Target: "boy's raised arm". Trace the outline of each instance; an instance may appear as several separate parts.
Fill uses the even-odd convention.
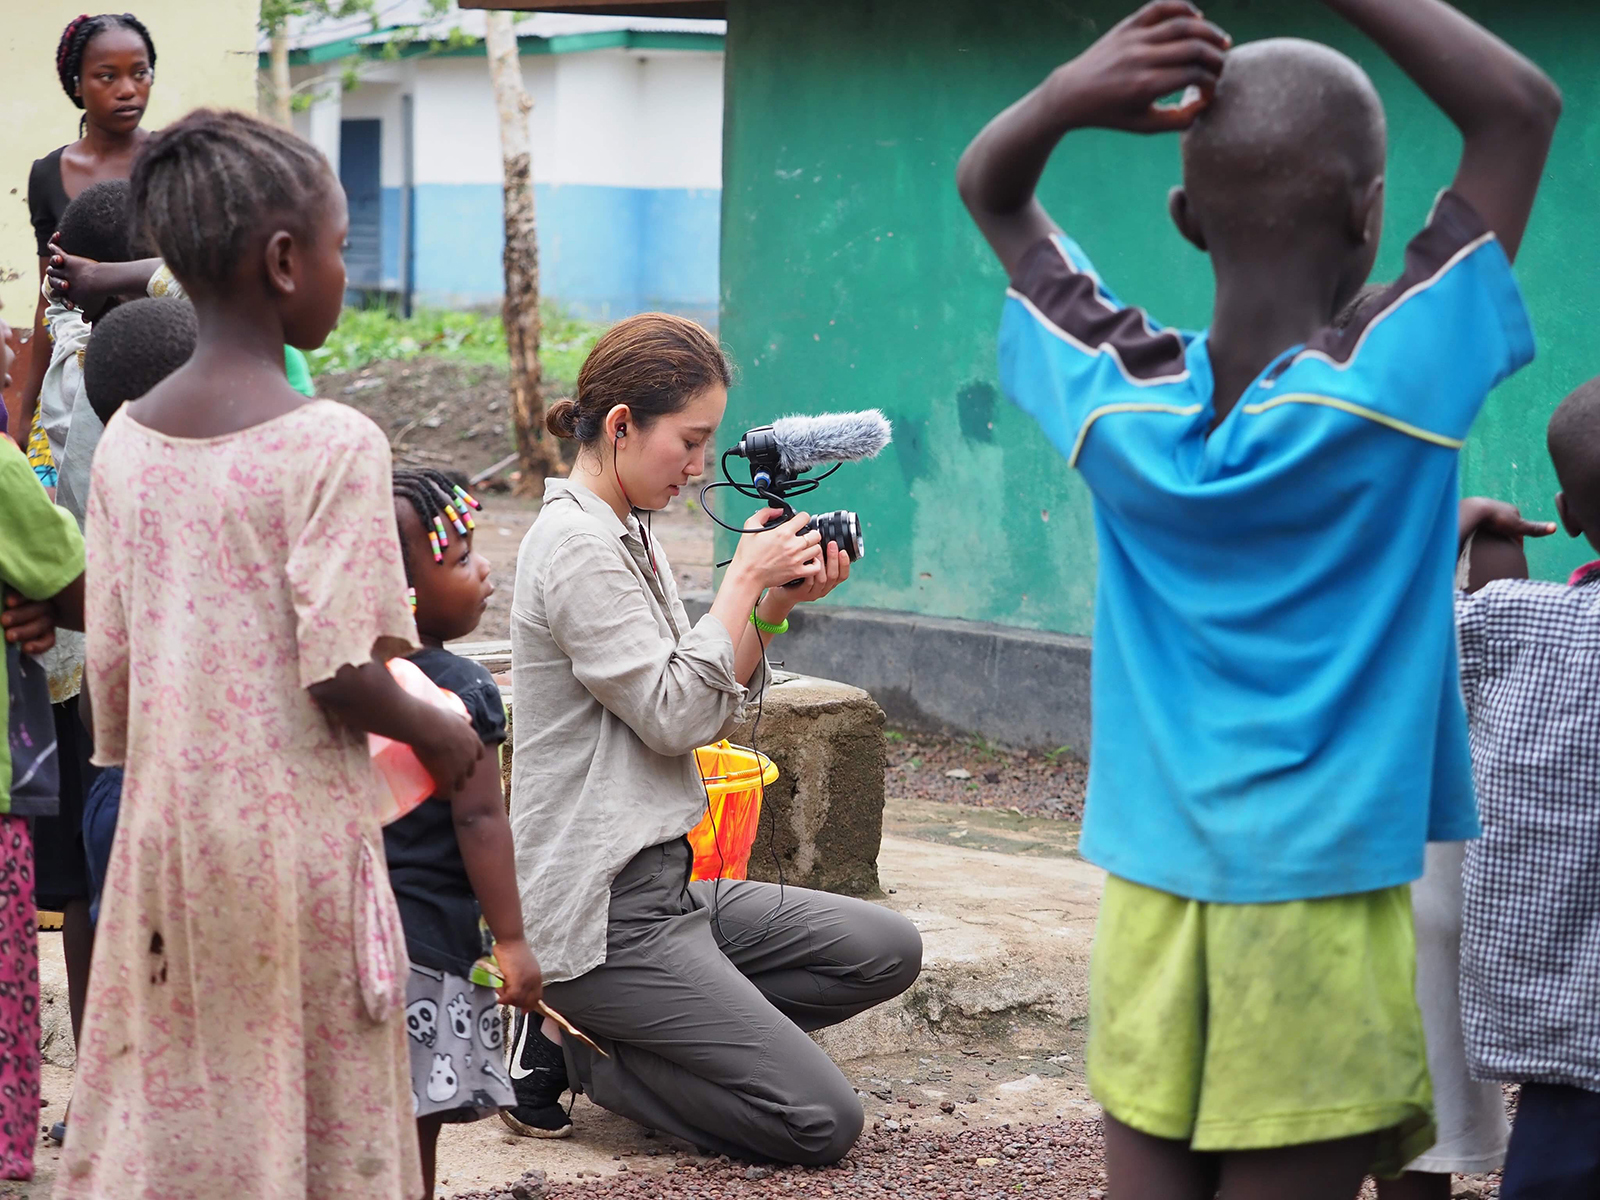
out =
[[[1561,95],[1552,81],[1532,62],[1442,0],[1325,0],[1326,4],[1364,32],[1396,62],[1462,132],[1465,147],[1452,189],[1468,201],[1497,235],[1508,257],[1514,259],[1527,223],[1561,107]]]
[[[959,194],[1010,276],[1032,245],[1058,228],[1036,199],[1035,190],[1050,155],[1063,135],[1074,128],[1101,127],[1148,133],[1184,130],[1209,101],[1231,42],[1227,35],[1201,17],[1199,10],[1185,0],[1154,0],[1114,27],[1081,55],[1058,68],[1038,87],[993,119],[968,146],[957,168]],[[1158,106],[1161,97],[1191,88],[1198,90],[1176,105]]]

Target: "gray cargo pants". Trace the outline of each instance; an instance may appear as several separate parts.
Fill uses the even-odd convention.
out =
[[[687,882],[693,857],[685,839],[642,850],[611,885],[606,962],[577,979],[546,985],[547,1000],[612,1055],[608,1060],[567,1038],[565,1052],[571,1085],[607,1109],[716,1153],[807,1165],[836,1163],[851,1148],[863,1127],[863,1108],[848,1080],[805,1032],[837,1023],[905,991],[921,970],[921,936],[907,918],[869,902],[789,886],[780,893],[774,884],[742,881]]]

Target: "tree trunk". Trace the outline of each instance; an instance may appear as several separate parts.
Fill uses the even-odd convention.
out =
[[[289,64],[289,42],[288,23],[286,18],[271,34],[269,49],[269,71],[272,94],[272,117],[281,127],[292,130],[292,89]]]
[[[533,104],[523,87],[512,13],[500,9],[487,13],[486,45],[491,81],[499,119],[504,181],[504,297],[502,311],[510,358],[510,404],[521,477],[519,492],[541,494],[544,478],[561,473],[561,459],[554,440],[545,428],[539,348],[541,331],[535,205],[528,120]]]

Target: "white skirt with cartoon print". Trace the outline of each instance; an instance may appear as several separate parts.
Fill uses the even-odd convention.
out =
[[[502,1107],[514,1107],[515,1097],[504,1063],[502,1022],[494,991],[447,972],[412,964],[408,975],[405,1016],[409,1047],[414,1110],[416,1117],[441,1116],[448,1123],[471,1122],[494,1114]]]

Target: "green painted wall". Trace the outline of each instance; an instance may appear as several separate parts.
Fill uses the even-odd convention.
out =
[[[896,444],[876,463],[846,467],[812,499],[816,508],[857,507],[867,528],[869,554],[837,602],[1076,633],[1090,632],[1095,559],[1089,497],[1074,473],[998,389],[994,347],[1005,278],[963,211],[952,181],[958,155],[981,124],[1130,10],[1126,3],[995,0],[729,0],[721,332],[742,372],[724,428],[727,436],[783,413],[881,406],[896,423]],[[1539,338],[1539,360],[1492,396],[1464,454],[1466,488],[1510,498],[1529,512],[1553,516],[1554,479],[1542,444],[1545,420],[1563,394],[1600,370],[1600,231],[1596,227],[1600,116],[1600,6],[1589,0],[1498,0],[1464,6],[1549,70],[1566,94],[1566,114],[1517,268]],[[1171,324],[1204,327],[1212,301],[1209,265],[1168,224],[1164,195],[1180,178],[1177,140],[1088,131],[1068,137],[1052,162],[1041,191],[1054,216],[1083,243],[1114,290]],[[1375,279],[1397,275],[1403,247],[1453,173],[1460,142],[1453,129],[1381,53],[1310,0],[1210,0],[1205,9],[1240,41],[1287,33],[1330,42],[1365,65],[1386,101],[1390,124],[1387,229]],[[1556,578],[1585,558],[1585,547],[1561,537],[1530,549],[1534,574]]]

